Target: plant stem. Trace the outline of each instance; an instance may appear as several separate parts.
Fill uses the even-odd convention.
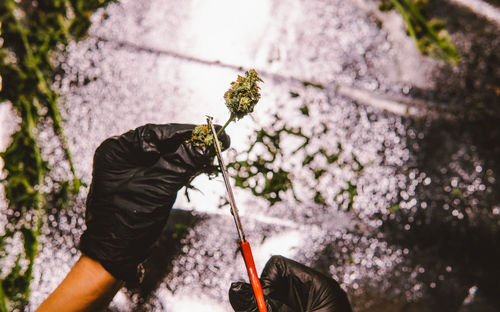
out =
[[[36,228],[31,230],[34,238],[33,245],[33,253],[29,255],[25,254],[29,261],[28,267],[25,273],[25,278],[27,286],[24,292],[24,299],[28,301],[30,294],[30,283],[33,278],[33,271],[34,261],[38,248],[38,238],[41,229],[42,207],[43,196],[40,190],[38,188],[34,200],[36,212]],[[27,114],[26,117],[28,132],[33,142],[37,142],[37,138],[35,136],[36,126],[36,122],[30,111],[30,104],[25,100],[23,102],[26,107]],[[43,167],[43,160],[38,148],[38,146],[34,155],[37,169],[37,180],[35,185],[42,186],[44,174]]]
[[[6,299],[4,294],[3,287],[1,281],[0,282],[0,310],[1,312],[5,312],[9,311],[7,310]]]
[[[232,113],[227,121],[223,126],[217,133],[217,137],[221,136],[220,135],[229,124],[230,122],[235,121],[233,120],[237,117],[233,114]]]
[[[407,26],[407,29],[410,35],[415,41],[419,50],[425,54],[429,54],[431,50],[438,51],[434,52],[434,56],[440,58],[449,63],[456,64],[460,61],[460,54],[446,36],[441,36],[430,24],[419,10],[412,0],[391,0],[391,2],[394,6],[401,14]],[[430,47],[426,47],[426,45],[421,42],[421,38],[427,38],[430,42]],[[423,28],[418,34],[416,30],[419,27]]]
[[[420,47],[420,44],[419,44],[417,35],[414,29],[413,24],[410,17],[408,13],[404,7],[400,2],[396,0],[392,0],[393,5],[398,9],[403,18],[406,23],[411,37],[415,40],[416,44]]]

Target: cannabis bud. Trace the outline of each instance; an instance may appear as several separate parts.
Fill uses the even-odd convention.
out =
[[[240,119],[246,115],[252,112],[254,108],[261,96],[257,82],[264,82],[253,68],[245,72],[245,77],[238,75],[237,81],[231,82],[231,88],[225,92],[224,97],[227,106],[231,113],[229,118],[222,128],[217,133],[218,137],[222,133],[229,123],[236,119]],[[197,146],[205,146],[214,144],[214,137],[207,125],[199,125],[192,131],[192,136],[188,141]]]
[[[214,144],[214,138],[210,130],[207,125],[200,125],[196,126],[192,133],[191,139],[189,140],[193,145],[198,146],[209,146]]]
[[[254,108],[261,96],[260,91],[259,93],[260,88],[257,84],[257,82],[264,82],[253,68],[245,72],[245,77],[238,75],[237,81],[231,83],[231,88],[225,92],[224,97],[226,106],[227,106],[233,116],[239,119],[252,112]]]

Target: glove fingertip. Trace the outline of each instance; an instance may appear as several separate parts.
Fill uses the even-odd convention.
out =
[[[229,136],[227,134],[223,133],[220,139],[221,140],[222,148],[223,151],[229,148],[231,144],[231,140]]]
[[[221,134],[217,136],[221,144],[221,147],[223,151],[230,147],[231,143],[231,140],[228,134],[224,131],[223,130]],[[217,124],[213,126],[217,132],[223,127]]]
[[[239,312],[243,312],[250,311],[255,301],[253,292],[250,284],[243,282],[233,282],[229,290],[229,300],[231,305],[235,311]]]

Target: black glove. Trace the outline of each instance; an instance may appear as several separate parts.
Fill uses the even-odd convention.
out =
[[[158,125],[148,124],[117,137],[108,138],[96,150],[94,157],[93,176],[86,204],[86,229],[81,238],[79,248],[86,255],[100,262],[105,269],[118,279],[134,284],[139,282],[143,273],[141,263],[148,257],[150,249],[161,233],[166,223],[178,191],[194,177],[212,164],[215,153],[214,147],[197,147],[185,141],[190,138],[195,125],[183,124],[174,124]],[[229,147],[229,138],[225,133],[220,136],[223,148]]]
[[[352,312],[346,293],[341,289],[339,285],[335,280],[299,263],[281,256],[273,256],[266,264],[260,278],[268,312]],[[258,312],[258,310],[251,285],[243,282],[232,283],[229,293],[230,302],[233,308],[237,312]]]

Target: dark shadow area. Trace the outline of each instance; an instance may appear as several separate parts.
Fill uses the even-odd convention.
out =
[[[388,245],[408,250],[403,263],[394,265],[392,272],[398,276],[384,276],[384,282],[378,282],[376,276],[360,277],[359,288],[348,290],[355,311],[404,311],[481,312],[500,311],[500,299],[498,295],[500,274],[500,133],[500,39],[498,26],[464,7],[441,0],[429,2],[431,16],[446,20],[448,30],[462,55],[462,62],[455,68],[444,64],[434,71],[435,88],[430,90],[413,88],[411,97],[424,99],[437,104],[437,111],[454,112],[446,117],[432,117],[415,120],[406,120],[407,135],[405,139],[410,152],[410,159],[400,172],[411,180],[418,180],[416,187],[400,189],[400,196],[392,203],[402,208],[374,216],[383,221],[382,226],[377,229],[354,233],[359,239],[346,239],[332,238],[332,243],[322,251],[314,265],[316,269],[328,274],[330,265],[340,267],[352,264],[351,255],[355,250],[369,248],[369,243],[362,243],[362,237],[386,241]],[[412,298],[405,294],[414,292],[407,284],[415,285],[415,280],[422,285],[420,298]],[[404,282],[412,278],[412,283]]]
[[[150,301],[152,293],[156,290],[165,279],[172,268],[172,263],[174,259],[182,253],[183,240],[188,234],[190,229],[205,218],[204,216],[195,214],[193,212],[179,209],[172,209],[166,226],[160,238],[155,245],[151,256],[144,265],[145,269],[145,275],[140,287],[131,291],[133,298],[137,298],[137,304],[134,311],[151,311],[153,308]]]
[[[410,187],[410,183],[400,191],[400,196],[393,203],[402,207],[391,212],[373,216],[383,222],[379,228],[349,231],[341,237],[331,237],[331,243],[319,253],[313,267],[328,275],[332,264],[342,277],[347,266],[359,266],[358,288],[348,289],[351,302],[355,311],[397,311],[487,312],[500,310],[500,299],[498,295],[500,272],[500,188],[498,181],[500,170],[500,119],[484,117],[477,121],[449,120],[407,121],[407,130],[417,133],[414,139],[407,138],[411,159],[401,171],[409,180],[418,180],[416,187]],[[390,249],[398,248],[407,250],[402,263],[393,263],[391,270],[378,276],[363,272],[360,264],[354,262],[353,254],[370,249],[371,241],[386,241],[389,248],[376,249],[371,256],[382,259],[391,253]],[[470,295],[470,289],[476,289],[474,296]],[[420,293],[420,297],[414,298],[413,293]],[[421,289],[415,290],[417,284],[421,285]]]
[[[401,198],[395,204],[416,198],[416,204],[408,209],[401,209],[391,214],[383,224],[382,229],[388,242],[409,248],[413,255],[411,259],[425,268],[427,272],[420,277],[428,285],[434,285],[426,291],[431,297],[442,298],[441,305],[457,285],[478,288],[477,294],[485,303],[475,311],[500,310],[500,299],[498,295],[498,281],[500,277],[500,248],[498,242],[500,238],[500,187],[498,181],[500,170],[500,40],[498,26],[460,6],[456,6],[444,1],[436,1],[431,4],[432,15],[447,21],[447,27],[463,56],[462,62],[455,68],[444,66],[435,71],[436,88],[432,90],[414,90],[413,92],[439,103],[458,113],[451,119],[433,119],[417,121],[408,120],[408,128],[419,134],[420,139],[407,138],[412,157],[403,173],[416,172],[425,176],[408,199]],[[438,304],[431,309],[442,311],[457,311],[458,307],[448,304],[445,308]],[[451,285],[442,277],[452,272],[457,281]]]
[[[448,311],[457,311],[458,307],[450,305],[443,307],[439,306],[453,289],[460,285],[468,288],[476,286],[480,295],[485,298],[488,306],[500,307],[500,299],[498,295],[498,281],[500,277],[500,248],[498,244],[500,237],[500,190],[498,182],[500,151],[500,119],[487,117],[476,121],[457,120],[453,121],[434,120],[422,125],[413,123],[412,127],[424,135],[423,139],[410,142],[412,147],[412,161],[406,172],[413,171],[425,176],[415,189],[415,195],[406,200],[401,197],[399,202],[416,199],[415,205],[408,209],[401,209],[391,214],[381,227],[386,239],[391,243],[409,248],[412,255],[411,260],[425,268],[426,272],[419,277],[428,285],[433,285],[427,292],[433,297],[443,299],[431,310]],[[450,285],[443,277],[451,274],[457,280]]]
[[[500,8],[500,0],[486,0],[484,1],[498,8]]]
[[[355,271],[359,273],[355,283],[349,283],[350,287],[346,289],[353,311],[364,312],[364,311],[377,312],[384,312],[388,311],[397,312],[403,312],[444,311],[446,310],[430,310],[428,297],[425,302],[415,302],[410,299],[412,291],[413,283],[409,283],[413,269],[409,266],[413,264],[406,262],[395,264],[392,270],[392,275],[387,274],[373,275],[368,272],[363,272],[362,266],[368,266],[354,261],[354,252],[363,251],[370,249],[370,244],[375,240],[380,240],[373,235],[375,234],[359,231],[350,231],[344,234],[349,238],[332,238],[331,243],[320,252],[312,265],[313,268],[327,275],[331,276],[330,266],[335,266],[335,271],[341,275],[345,273],[349,266],[355,266]],[[379,259],[383,254],[387,255],[387,250],[383,249],[376,249],[371,258],[363,259],[372,262],[375,258]],[[377,268],[371,267],[370,272],[377,272]],[[343,283],[341,278],[337,281]],[[447,298],[448,301],[453,298]]]
[[[435,71],[435,90],[413,90],[413,95],[433,101],[456,113],[454,118],[449,119],[408,120],[408,129],[419,134],[415,139],[407,138],[410,149],[411,159],[401,173],[422,177],[410,196],[402,196],[395,204],[417,200],[413,206],[390,213],[389,217],[382,216],[384,223],[381,229],[387,242],[410,249],[410,261],[421,266],[426,270],[419,277],[428,287],[425,291],[431,299],[431,311],[458,311],[459,306],[448,298],[463,292],[464,288],[477,287],[476,297],[481,298],[482,303],[473,310],[480,311],[499,310],[498,283],[500,276],[500,244],[500,187],[498,181],[500,170],[500,39],[498,26],[460,6],[456,6],[446,1],[435,1],[430,3],[432,15],[446,21],[447,27],[463,56],[462,62],[455,68],[443,66]],[[448,277],[452,277],[453,283],[448,282]]]
[[[433,79],[435,83],[435,89],[427,90],[413,88],[412,95],[417,98],[423,98],[440,104],[442,109],[448,109],[457,113],[458,117],[468,120],[480,120],[484,115],[491,116],[500,116],[500,45],[499,26],[483,17],[476,14],[465,7],[442,0],[437,1],[429,1],[430,16],[444,20],[454,43],[462,54],[461,62],[455,68],[444,64],[436,69],[433,74]]]

